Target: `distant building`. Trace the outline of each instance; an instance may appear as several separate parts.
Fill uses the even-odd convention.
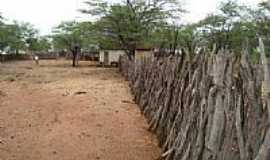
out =
[[[115,50],[100,50],[99,55],[99,62],[104,65],[110,65],[117,64],[119,61],[120,56],[125,54],[125,51],[123,50],[117,49],[113,49]]]
[[[110,50],[100,50],[99,55],[99,62],[104,65],[110,65],[117,64],[119,61],[120,56],[124,55],[126,54],[125,50],[117,49],[112,49]],[[139,48],[135,50],[135,60],[143,59],[148,58],[154,57],[154,49],[146,48]]]
[[[154,49],[148,48],[138,48],[137,50],[136,48],[135,55],[135,60],[143,59],[148,58],[154,57]]]
[[[8,53],[4,51],[2,51],[0,49],[0,54],[2,55],[6,55]]]

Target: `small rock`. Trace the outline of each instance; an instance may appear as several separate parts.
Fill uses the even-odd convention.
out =
[[[25,67],[26,69],[30,70],[34,69],[31,67]]]
[[[136,104],[134,102],[126,100],[122,100],[122,103],[132,104]]]
[[[87,92],[83,91],[77,91],[79,92],[75,92],[74,95],[80,95],[87,94]]]
[[[62,96],[69,96],[71,94],[68,92],[64,93],[63,92]]]
[[[102,127],[104,125],[100,124],[95,125],[98,127]]]
[[[13,77],[9,77],[5,80],[11,82],[13,82],[17,80]]]
[[[4,92],[0,90],[0,96],[4,97],[7,96],[5,92],[4,94]]]

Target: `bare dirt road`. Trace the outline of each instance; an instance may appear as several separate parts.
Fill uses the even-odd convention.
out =
[[[89,66],[89,62],[84,62],[80,68],[70,68],[70,62],[64,61],[41,61],[40,66],[36,66],[30,61],[26,62],[16,62],[5,64],[0,64],[0,160],[153,160],[159,157],[160,151],[154,136],[147,131],[147,124],[136,105],[132,101],[132,97],[128,88],[128,84],[116,69],[108,68],[98,68],[93,66]]]

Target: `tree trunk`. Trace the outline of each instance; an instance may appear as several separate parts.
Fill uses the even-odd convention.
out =
[[[77,52],[75,51],[71,54],[73,54],[72,62],[72,66],[75,67],[76,67],[76,62]]]

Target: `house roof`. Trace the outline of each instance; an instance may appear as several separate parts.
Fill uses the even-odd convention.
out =
[[[154,49],[152,48],[138,48],[135,50],[140,51],[152,51]]]
[[[99,49],[102,51],[126,51],[123,49]]]

